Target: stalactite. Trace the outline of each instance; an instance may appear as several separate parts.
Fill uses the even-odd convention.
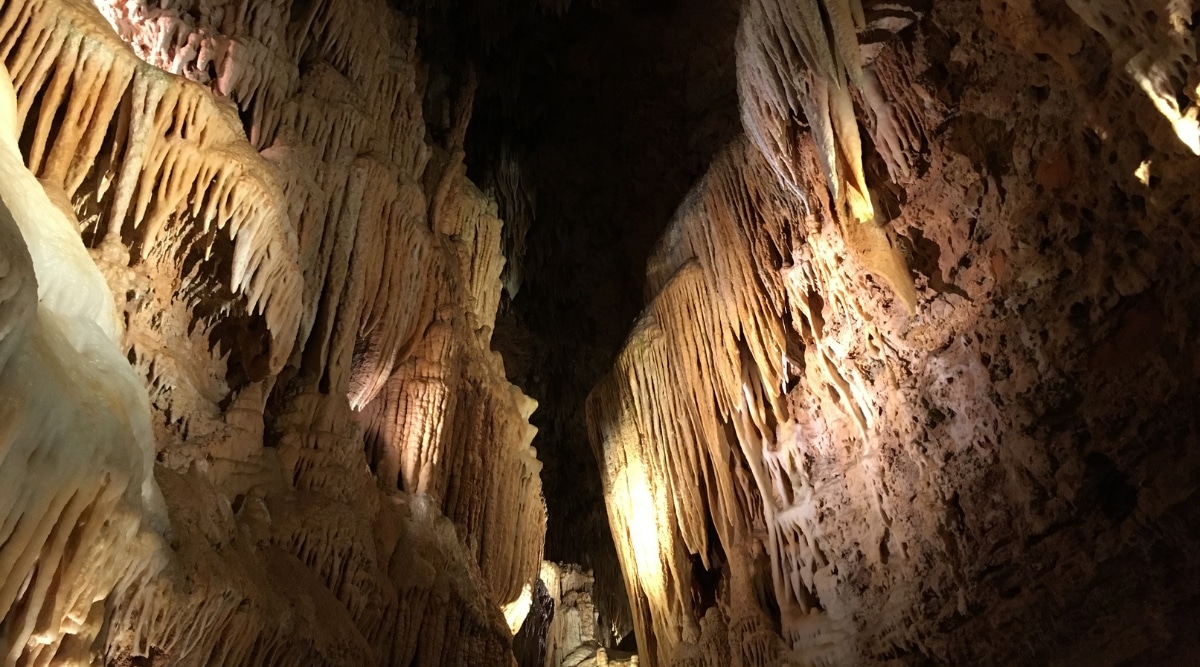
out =
[[[0,572],[0,664],[7,666],[87,660],[90,646],[103,632],[104,599],[121,594],[164,567],[162,531],[167,525],[161,497],[152,475],[153,446],[147,393],[117,347],[113,302],[101,275],[84,250],[74,222],[55,204],[24,165],[13,131],[18,128],[17,101],[6,70],[0,67],[0,296]]]
[[[589,425],[603,460],[610,519],[620,547],[631,599],[643,612],[634,614],[639,638],[653,637],[658,647],[656,664],[668,664],[679,646],[700,642],[697,612],[685,594],[691,574],[686,555],[695,554],[709,565],[708,523],[712,521],[724,549],[741,548],[763,519],[770,535],[785,530],[794,493],[787,472],[773,463],[776,426],[791,419],[782,399],[789,369],[809,367],[812,354],[823,355],[821,340],[803,340],[785,325],[792,292],[782,265],[784,256],[796,257],[785,241],[807,233],[819,238],[815,220],[801,212],[775,184],[772,171],[753,146],[740,141],[724,151],[681,208],[650,263],[649,283],[657,293],[610,375],[589,398]],[[762,544],[774,568],[776,599],[785,612],[793,606],[809,611],[814,587],[788,589],[784,572],[797,569],[785,561],[798,551],[774,539]],[[820,378],[842,392],[855,417],[871,413],[867,399],[837,374]],[[744,584],[751,578],[749,561],[737,561],[748,570],[734,578]],[[754,598],[747,589],[735,593],[747,605]],[[807,227],[789,228],[786,221],[807,219]],[[735,641],[736,651],[763,651]],[[830,260],[833,249],[812,249]]]
[[[779,156],[782,179],[795,190],[800,186],[794,166],[785,163],[793,148],[783,144],[797,140],[794,133],[782,134],[780,123],[787,124],[802,113],[813,129],[826,178],[835,199],[846,203],[850,217],[861,222],[872,222],[874,214],[862,167],[862,152],[849,86],[861,86],[864,78],[854,22],[862,13],[861,6],[855,11],[843,0],[807,0],[793,5],[772,0],[754,0],[744,5],[738,44],[740,90],[743,101],[743,116],[750,134],[768,156]],[[771,101],[759,102],[761,96]]]
[[[503,253],[505,262],[501,280],[509,299],[515,298],[522,284],[526,247],[526,239],[536,215],[536,195],[526,177],[521,162],[506,145],[502,150],[486,191],[488,195],[496,199],[499,209],[499,217],[504,220],[503,235]]]
[[[271,367],[278,369],[289,354],[301,312],[299,274],[295,261],[295,236],[287,220],[280,188],[255,152],[245,145],[240,124],[196,86],[178,85],[160,71],[133,58],[108,32],[99,14],[89,6],[9,2],[0,16],[0,25],[7,37],[1,57],[12,73],[19,100],[18,123],[29,117],[29,168],[73,197],[87,184],[98,214],[96,224],[105,230],[109,242],[137,246],[137,260],[174,255],[180,262],[199,243],[205,256],[212,252],[211,229],[221,230],[233,244],[223,282],[242,299],[247,313],[261,313],[272,335]],[[195,222],[178,228],[176,218]]]
[[[818,41],[813,3],[786,8],[749,2],[736,40],[744,136],[719,155],[676,212],[647,265],[648,302],[616,361],[588,397],[588,432],[602,466],[605,498],[634,614],[643,665],[907,664],[1062,656],[1068,662],[1121,652],[1136,635],[1090,595],[1098,571],[1113,572],[1141,557],[1119,545],[1123,520],[1072,504],[1088,475],[1133,474],[1162,490],[1175,486],[1144,457],[1140,435],[1113,437],[1094,426],[1128,418],[1152,430],[1191,394],[1169,391],[1142,399],[1093,362],[1098,326],[1124,327],[1133,302],[1195,294],[1175,273],[1195,274],[1193,243],[1147,242],[1176,263],[1170,271],[1128,272],[1110,281],[1097,260],[1124,267],[1128,233],[1156,220],[1156,233],[1190,237],[1191,199],[1163,183],[1198,166],[1180,146],[1184,98],[1174,99],[1179,113],[1131,101],[1128,85],[1107,75],[1107,41],[1118,64],[1140,57],[1173,74],[1155,95],[1178,93],[1191,61],[1166,54],[1194,37],[1178,8],[1158,6],[1131,19],[1131,8],[1069,3],[1100,36],[1030,3],[936,6],[934,23],[921,22],[922,9],[864,3],[862,115],[879,155],[863,156],[888,225],[846,224],[838,189],[855,180],[838,160],[851,153],[839,139],[855,123],[845,111],[838,121],[829,66],[837,59],[812,52]],[[1001,40],[980,48],[957,41],[987,25],[1021,53],[1000,58]],[[1164,436],[1163,444],[1193,468],[1194,419],[1186,419],[1188,435]],[[1156,307],[1144,314],[1149,328],[1195,329]],[[998,616],[1031,639],[1019,650],[994,634]],[[1100,649],[1077,641],[1082,626],[1121,634]],[[1149,662],[1178,650],[1147,641],[1128,651]],[[1017,564],[1040,558],[1074,565],[1037,573]],[[1163,503],[1157,516],[1191,516],[1183,504]],[[1091,536],[1106,544],[1076,559],[1077,544]],[[1156,605],[1184,606],[1156,582]],[[1071,387],[1067,406],[1048,398],[1057,386]],[[1188,370],[1161,372],[1188,387]],[[1067,303],[1112,303],[1077,309],[1073,325]],[[1107,454],[1081,454],[1078,437]],[[1170,209],[1141,201],[1158,195],[1171,200]],[[941,28],[956,31],[951,42],[939,42]],[[1141,624],[1140,603],[1125,609]],[[1025,268],[1014,275],[1011,252]]]
[[[811,190],[806,184],[803,141],[815,144],[821,170],[832,197],[839,204],[834,213],[837,219],[851,221],[844,233],[870,268],[882,276],[911,311],[915,311],[917,295],[904,259],[877,224],[863,166],[863,153],[851,88],[861,89],[876,121],[871,125],[894,171],[903,174],[904,153],[915,143],[910,126],[900,125],[895,110],[881,90],[873,68],[864,73],[854,25],[866,29],[861,8],[853,9],[843,4],[808,1],[788,7],[771,0],[752,0],[744,5],[737,37],[738,83],[743,125],[749,138],[765,157],[783,186],[797,199],[807,203]],[[803,137],[801,118],[808,123],[808,137]],[[849,229],[855,222],[863,223],[864,229]]]
[[[101,292],[120,298],[107,333],[126,348],[115,356],[128,373],[141,373],[149,387],[154,429],[143,438],[172,517],[171,549],[137,532],[139,520],[159,522],[160,507],[140,512],[131,494],[151,465],[98,481],[84,475],[43,487],[55,510],[28,527],[64,527],[20,538],[45,551],[33,578],[0,577],[0,590],[21,591],[26,619],[0,625],[14,636],[10,660],[64,658],[97,649],[104,665],[150,657],[184,665],[499,664],[509,653],[509,622],[500,611],[515,604],[537,575],[546,521],[529,416],[536,405],[506,381],[501,360],[487,348],[502,287],[501,228],[496,205],[462,175],[462,145],[471,108],[467,94],[450,147],[429,146],[421,106],[424,90],[414,22],[378,2],[95,3],[41,1],[0,4],[0,57],[13,69],[18,105],[12,116],[30,167],[82,219],[88,257],[74,225],[65,228]],[[17,300],[0,300],[4,351],[30,316],[14,307],[29,296],[27,284]],[[37,603],[53,576],[72,586],[56,607]],[[21,513],[0,507],[0,525],[15,525]],[[7,255],[0,287],[18,284]],[[82,556],[93,584],[75,584]],[[23,431],[14,436],[19,447],[42,446]],[[86,395],[64,395],[63,404],[87,405]],[[0,475],[22,472],[0,460]],[[29,483],[51,478],[30,468]]]

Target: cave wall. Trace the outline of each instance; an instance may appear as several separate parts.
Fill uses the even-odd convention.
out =
[[[738,42],[738,76],[745,136],[729,144],[681,204],[646,267],[651,297],[610,372],[588,397],[588,422],[633,612],[642,665],[861,664],[1187,664],[1200,652],[1192,628],[1197,474],[1196,317],[1196,59],[1192,8],[1163,2],[1005,2],[867,3],[861,18],[849,2],[789,3],[745,2]]]
[[[1191,3],[1157,1],[863,3],[746,1],[734,47],[743,134],[725,146],[679,207],[646,265],[647,305],[611,371],[592,392],[586,414],[643,664],[1185,664],[1194,661],[1196,430],[1196,233],[1197,72]],[[477,79],[423,64],[416,22],[378,0],[95,0],[0,0],[0,57],[14,86],[0,108],[0,664],[510,665],[512,633],[533,600],[572,608],[544,629],[559,655],[609,660],[587,618],[613,597],[580,574],[551,592],[536,586],[547,522],[529,421],[535,403],[510,384],[491,343],[503,286],[516,295],[524,273],[504,268],[524,238],[504,231],[496,198],[533,230],[521,175],[501,173],[485,195],[464,173]],[[702,119],[688,152],[655,154],[632,170],[647,188],[628,198],[628,228],[604,227],[601,210],[559,198],[597,232],[548,236],[523,272],[574,269],[563,240],[611,242],[637,261],[656,217],[650,180],[662,165],[695,161],[725,130]],[[584,359],[547,386],[579,392],[627,309],[614,290],[570,331],[598,330]],[[721,119],[724,35],[715,17],[680,27],[679,41],[715,36],[688,76]],[[594,515],[586,501],[562,512],[564,552],[586,546]],[[592,176],[561,146],[538,168],[587,185]],[[568,443],[579,412],[570,406],[548,421]],[[627,150],[641,149],[635,135],[603,122]],[[655,69],[665,83],[682,57],[665,56]],[[570,285],[604,272],[599,253]],[[600,98],[622,109],[644,89]],[[616,172],[625,161],[606,153],[593,163]],[[658,121],[692,105],[673,99]],[[537,321],[553,335],[561,312]],[[566,287],[526,287],[565,298]],[[606,52],[584,42],[578,59]]]
[[[0,58],[13,78],[2,198],[13,219],[0,216],[2,393],[5,427],[0,429],[0,664],[441,665],[509,664],[512,638],[539,570],[546,520],[529,417],[536,405],[506,380],[502,359],[489,349],[504,262],[497,206],[465,177],[463,144],[475,88],[471,79],[431,82],[415,46],[417,24],[383,2],[103,2],[16,0],[0,3]],[[65,292],[103,284],[110,323],[47,293],[31,308],[31,288],[63,284]],[[85,278],[63,281],[35,260],[42,251],[72,256]],[[430,87],[444,113],[426,123],[422,104]],[[36,232],[53,218],[62,233],[50,247]],[[60,315],[99,331],[72,338]]]

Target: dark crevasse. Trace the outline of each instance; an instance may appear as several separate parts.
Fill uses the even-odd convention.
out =
[[[600,471],[585,432],[584,403],[587,393],[609,366],[645,301],[645,260],[677,206],[719,149],[739,132],[733,49],[738,4],[732,0],[706,0],[696,3],[633,0],[603,3],[576,3],[563,15],[530,3],[500,12],[481,3],[441,6],[428,14],[422,49],[432,59],[443,58],[445,73],[474,70],[479,86],[466,147],[469,172],[476,182],[496,185],[503,160],[515,162],[532,211],[523,256],[509,258],[522,266],[516,297],[506,294],[492,346],[503,353],[509,378],[540,403],[531,421],[540,431],[534,444],[544,465],[542,479],[548,507],[547,560],[579,564],[594,570],[601,625],[615,628],[614,641],[631,630],[625,594],[603,503]]]

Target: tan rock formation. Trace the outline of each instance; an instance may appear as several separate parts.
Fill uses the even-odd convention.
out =
[[[839,208],[831,155],[845,147],[831,138],[812,74],[822,54],[807,40],[829,23],[780,15],[769,2],[749,2],[739,37],[739,82],[746,135],[723,152],[678,210],[647,266],[651,299],[613,368],[589,397],[587,421],[602,465],[609,516],[624,568],[644,665],[1022,664],[1173,663],[1193,654],[1185,624],[1163,623],[1162,614],[1188,614],[1165,577],[1136,574],[1143,531],[1170,531],[1152,542],[1167,551],[1192,543],[1171,530],[1194,515],[1173,463],[1195,472],[1195,419],[1178,414],[1195,380],[1191,351],[1166,339],[1195,333],[1194,321],[1167,304],[1196,298],[1187,284],[1197,267],[1193,240],[1194,198],[1166,182],[1195,177],[1200,164],[1162,129],[1181,134],[1182,110],[1150,107],[1116,78],[1080,88],[1076,76],[1096,77],[1108,64],[1071,54],[1108,52],[1078,20],[1012,43],[984,29],[969,3],[938,3],[930,19],[906,38],[887,41],[873,54],[876,91],[864,90],[864,112],[889,140],[867,185],[887,202],[889,230],[845,223]],[[1106,42],[1139,49],[1141,64],[1176,62],[1149,47],[1153,30],[1176,29],[1178,46],[1193,37],[1172,10],[1132,21],[1152,28],[1125,30],[1121,19],[1099,20]],[[1155,582],[1112,613],[1092,588],[1135,579]],[[1114,383],[1144,373],[1161,381],[1150,395],[1123,388],[1113,403]],[[1037,61],[1036,43],[1062,47],[1070,69],[1051,58]],[[918,277],[909,299],[898,286],[907,259]],[[1138,431],[1165,432],[1146,455]],[[1055,22],[1041,19],[1007,29],[1032,31]],[[892,130],[882,129],[881,100],[891,109]],[[1132,357],[1126,362],[1097,358],[1100,349]],[[1090,22],[1094,4],[1068,3]],[[1147,637],[1165,632],[1176,639],[1169,646]],[[1138,165],[1156,165],[1157,181]],[[881,277],[901,299],[878,288]]]
[[[0,4],[0,56],[11,71],[16,92],[2,196],[25,240],[5,222],[0,317],[3,326],[5,419],[0,455],[1,484],[0,611],[4,664],[123,664],[144,658],[177,665],[474,665],[510,663],[510,629],[499,609],[515,604],[538,574],[546,518],[528,419],[536,404],[506,381],[501,360],[487,348],[501,289],[501,226],[495,207],[462,174],[462,134],[470,117],[470,95],[459,100],[457,139],[442,147],[428,145],[421,107],[424,83],[413,23],[381,2],[160,3],[35,0]],[[107,361],[82,343],[38,345],[53,316],[31,312],[32,276],[25,244],[35,257],[43,312],[65,302],[38,263],[71,261],[92,273],[92,283],[69,282],[74,291],[100,285],[104,295],[77,299],[93,308],[116,297],[120,318],[97,320]],[[16,153],[18,141],[29,167],[82,221],[68,226]],[[71,243],[45,248],[37,216],[63,221],[54,231]],[[30,382],[32,364],[58,369],[44,385]],[[48,430],[40,420],[50,402],[64,426]],[[102,402],[108,395],[128,408],[122,413]],[[16,206],[35,194],[42,204]]]
[[[638,656],[610,646],[606,648],[601,625],[601,615],[595,601],[595,582],[592,573],[575,565],[567,565],[544,561],[530,611],[530,618],[541,623],[527,623],[515,639],[514,646],[520,664],[541,667],[602,667],[640,664]]]
[[[878,78],[873,64],[865,70],[856,29],[868,29],[864,12],[857,0],[786,2],[754,0],[744,3],[737,44],[738,80],[743,122],[747,135],[769,162],[786,193],[807,206],[811,190],[806,181],[805,144],[813,144],[839,219],[864,223],[865,229],[847,229],[845,237],[869,266],[885,279],[910,310],[915,309],[917,296],[903,258],[879,229],[863,166],[863,150],[852,94],[860,90],[870,112],[873,134],[894,178],[908,173],[908,153],[920,144],[914,117],[898,114],[895,99],[904,97],[903,87],[888,95],[888,84],[904,86],[904,82]],[[887,35],[898,26],[876,28],[877,20],[870,27]],[[869,43],[871,55],[878,54],[878,44]]]
[[[152,476],[153,444],[146,390],[118,349],[115,310],[103,278],[79,240],[75,219],[59,209],[24,165],[15,139],[17,104],[6,71],[0,68],[0,299],[0,489],[0,572],[0,665],[48,664],[52,661],[86,663],[90,644],[103,629],[105,601],[125,599],[136,581],[155,576],[165,563],[165,545],[157,531],[166,528],[161,496]]]
[[[543,664],[549,667],[617,667],[623,665],[639,665],[638,657],[602,647],[598,631],[598,619],[593,596],[594,581],[591,573],[574,566],[563,566],[545,561],[542,565],[540,578],[546,587],[553,607],[553,618],[549,626],[546,641],[546,651]]]
[[[710,3],[670,30],[675,3],[535,0],[526,3],[353,0],[0,0],[0,601],[0,666],[512,666],[512,638],[528,615],[541,645],[520,657],[536,667],[974,664],[1192,664],[1200,654],[1195,624],[1198,488],[1200,280],[1197,12],[1184,0],[752,0]],[[509,381],[492,332],[507,325],[510,345],[558,335],[552,356],[528,349],[506,361],[536,387],[582,390],[608,363],[644,285],[649,297],[623,348],[588,400],[585,416],[637,635],[610,585],[611,556],[595,558],[595,571],[543,563],[547,516],[531,418],[538,404]],[[580,407],[556,406],[556,489],[573,496],[558,537],[580,555],[602,543],[578,455]],[[508,108],[477,121],[477,100],[530,101],[485,75],[532,67],[591,76],[622,51],[602,77],[581,76],[518,129]],[[604,208],[571,191],[547,209],[594,232],[542,224],[535,194],[550,170],[575,189],[619,183],[631,149],[658,152],[627,171],[639,192]],[[568,42],[586,27],[580,16],[640,23],[567,50],[490,68],[473,55],[528,36],[525,55],[555,41],[528,26],[566,25]],[[561,142],[571,123],[542,134],[529,129],[564,109],[610,114],[585,126],[624,150],[572,141],[539,152],[529,136]],[[605,263],[614,256],[640,264],[669,207],[703,170],[648,258],[644,283]],[[595,279],[613,280],[578,324],[555,330],[580,310],[564,292]],[[548,303],[535,331],[505,307],[532,290]],[[638,145],[653,133],[687,135],[687,147]],[[446,18],[431,43],[427,29],[400,7]],[[663,83],[680,100],[633,105]],[[623,71],[660,46],[649,75]],[[543,365],[579,350],[572,373]],[[476,165],[467,153],[483,143],[496,159]],[[446,23],[468,19],[474,32],[448,34]]]

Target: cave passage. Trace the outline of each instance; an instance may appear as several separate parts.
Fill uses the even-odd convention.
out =
[[[0,665],[295,667],[854,666],[1036,664],[1105,666],[1199,664],[1200,518],[1200,231],[1200,19],[1189,2],[1049,0],[44,0],[0,3]]]
[[[628,629],[625,593],[605,511],[600,475],[584,424],[584,401],[600,376],[608,370],[646,299],[645,268],[650,251],[689,188],[702,176],[716,152],[740,132],[733,49],[739,5],[735,0],[624,0],[592,6],[578,2],[562,15],[528,2],[500,12],[484,2],[453,5],[431,13],[421,43],[427,57],[454,72],[473,66],[480,81],[466,146],[469,175],[479,183],[494,183],[504,157],[515,161],[533,208],[523,255],[509,260],[521,264],[519,290],[506,293],[492,346],[503,354],[509,379],[540,402],[531,422],[540,430],[534,444],[544,465],[542,479],[548,512],[546,559],[593,568],[602,621]]]

